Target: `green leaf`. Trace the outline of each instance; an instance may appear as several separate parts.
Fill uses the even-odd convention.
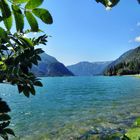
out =
[[[36,86],[42,87],[44,85],[39,81],[35,81],[34,84]]]
[[[13,3],[17,4],[21,4],[29,1],[30,0],[13,0]]]
[[[124,136],[120,139],[123,140],[132,140],[130,138],[125,135],[122,135]]]
[[[53,22],[52,16],[51,15],[48,10],[41,8],[35,8],[35,10],[34,8],[32,12],[45,23],[48,24],[52,24]]]
[[[134,128],[130,128],[130,129],[126,131],[128,132],[124,135],[129,139],[124,139],[125,140],[139,140],[140,136],[140,128],[138,127]],[[122,139],[122,140],[123,140],[123,139]]]
[[[28,38],[24,37],[21,37],[19,38],[21,42],[26,46],[23,47],[33,47],[33,45],[32,41]]]
[[[18,85],[18,90],[20,94],[23,90],[24,88],[22,87],[24,86]]]
[[[41,5],[44,0],[29,0],[25,7],[27,9],[33,9]]]
[[[112,2],[111,7],[112,7],[116,5],[121,1],[119,0],[110,0],[111,4]]]
[[[9,128],[5,128],[4,131],[9,134],[15,136],[15,134],[13,130]]]
[[[2,113],[6,113],[11,111],[9,107],[6,102],[1,100],[1,97],[0,100],[0,115]]]
[[[97,3],[101,2],[99,3],[101,3],[106,7],[112,7],[118,4],[120,0],[96,0]]]
[[[0,134],[0,135],[4,140],[8,140],[8,136],[6,132],[4,131],[3,130]]]
[[[137,118],[134,123],[134,125],[139,126],[140,126],[140,118]]]
[[[38,65],[38,61],[37,61],[36,57],[32,57],[31,61],[34,65]]]
[[[99,3],[102,3],[106,8],[108,5],[108,0],[96,0],[97,3],[101,2]]]
[[[24,95],[29,98],[30,94],[29,93],[29,88],[27,87],[25,87],[23,91]]]
[[[30,86],[30,92],[33,94],[31,95],[35,95],[35,89],[33,85]]]
[[[11,13],[10,8],[6,2],[6,0],[1,0],[0,2],[0,6],[2,14],[3,19],[4,18],[7,18],[11,16]]]
[[[3,17],[4,24],[8,31],[9,30],[10,30],[12,26],[12,15],[9,7],[5,0],[1,0],[0,2],[0,6],[2,14],[2,19]]]
[[[10,122],[11,121],[7,121],[2,123],[2,127],[5,128],[9,126]]]
[[[6,121],[11,119],[11,117],[7,114],[1,114],[0,117],[0,121]]]
[[[38,25],[37,21],[31,12],[27,11],[26,10],[25,15],[26,17],[28,22],[30,25],[31,29],[33,32],[37,32],[39,29],[38,30]]]
[[[38,55],[36,55],[36,59],[39,61],[41,61],[41,57]]]
[[[0,50],[8,50],[8,47],[4,45],[0,45]]]
[[[35,48],[35,53],[38,54],[44,53],[44,51],[40,48],[36,49]]]
[[[2,39],[6,39],[7,37],[7,33],[4,29],[0,27],[0,38]]]
[[[12,8],[15,20],[16,24],[16,27],[17,31],[22,32],[24,27],[24,17],[21,10],[20,10],[19,6],[15,5],[12,5]]]
[[[3,19],[2,16],[0,16],[0,23]]]

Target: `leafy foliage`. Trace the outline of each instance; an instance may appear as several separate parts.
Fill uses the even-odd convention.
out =
[[[12,129],[6,127],[8,127],[9,126],[11,117],[8,115],[8,111],[9,113],[11,111],[9,107],[5,101],[2,101],[1,97],[0,99],[0,135],[3,139],[8,140],[8,134],[15,136],[15,135]]]
[[[112,7],[118,4],[120,0],[96,0],[96,2],[100,3],[98,2],[102,3],[105,7]]]
[[[42,86],[42,83],[40,81],[30,70],[31,69],[33,64],[38,66],[38,61],[42,60],[41,59],[39,55],[43,52],[42,49],[36,49],[36,45],[42,44],[46,45],[47,39],[48,36],[44,35],[37,38],[29,38],[25,37],[26,32],[27,33],[34,32],[38,32],[40,31],[37,18],[38,18],[43,22],[46,24],[51,24],[53,23],[53,19],[50,13],[47,9],[40,8],[39,6],[42,4],[43,0],[0,0],[0,22],[4,24],[6,28],[0,27],[0,81],[1,83],[5,83],[5,82],[10,84],[15,85],[18,87],[19,93],[22,93],[29,98],[30,94],[35,95],[35,86]],[[14,132],[10,128],[6,128],[9,126],[11,117],[7,114],[10,110],[9,106],[5,102],[0,99],[0,135],[3,139],[8,140],[8,134],[15,136]],[[108,7],[112,7],[116,5],[117,5],[120,0],[96,0],[96,2],[101,2],[104,6]],[[25,30],[24,26],[25,20],[25,16],[27,20],[31,28],[32,29]],[[16,25],[16,32],[12,34],[11,29],[14,22]],[[139,4],[140,2],[139,0],[138,0]]]
[[[137,118],[134,123],[135,126],[140,126],[140,118]]]
[[[34,0],[29,0],[25,7],[27,9],[33,9],[41,5],[43,1],[44,0],[36,0],[38,1]]]
[[[25,15],[31,27],[31,30],[35,32],[39,31],[38,30],[38,24],[35,18],[31,12],[27,11],[26,10]]]
[[[44,51],[41,49],[35,47],[41,44],[46,45],[47,40],[48,36],[46,35],[42,35],[38,37],[34,38],[30,38],[26,37],[26,34],[29,33],[36,32],[40,32],[39,26],[38,23],[38,18],[40,18],[44,23],[48,24],[52,24],[53,20],[51,15],[47,9],[43,9],[38,7],[42,4],[43,0],[9,0],[11,1],[5,0],[1,0],[0,3],[0,22],[4,24],[6,28],[0,27],[0,83],[6,83],[4,82],[17,86],[19,93],[23,93],[27,98],[31,95],[29,94],[35,95],[36,91],[35,90],[35,86],[39,86],[41,87],[43,86],[39,79],[31,72],[31,69],[33,65],[38,65],[38,61],[40,61],[41,60],[40,55]],[[11,117],[6,113],[10,111],[10,109],[6,103],[0,99],[0,135],[3,139],[8,140],[8,134],[15,136],[14,132],[10,128],[6,128],[9,126]],[[24,25],[25,21],[25,16],[27,20],[27,21],[31,28],[32,29],[25,29]],[[11,29],[14,22],[16,26],[16,31],[15,33],[11,32]]]
[[[35,8],[34,10],[33,8],[33,13],[45,23],[48,24],[52,24],[53,21],[48,10],[41,8]]]
[[[51,15],[47,9],[39,8],[38,7],[42,4],[43,0],[10,0],[11,4],[12,5],[8,5],[7,0],[1,0],[0,3],[1,15],[2,15],[1,19],[3,19],[0,21],[4,22],[4,24],[7,30],[10,31],[13,22],[12,18],[14,15],[16,26],[16,28],[18,32],[22,32],[22,31],[24,27],[24,17],[25,15],[31,27],[31,29],[33,29],[38,26],[38,24],[36,18],[37,17],[41,19],[44,23],[48,24],[52,24],[53,20]],[[31,18],[34,21],[32,22],[31,23]],[[36,32],[39,30],[35,31]],[[24,3],[26,4],[23,4]],[[10,7],[11,6],[11,9]]]
[[[7,2],[5,1],[7,0],[1,0],[0,2],[0,6],[2,17],[2,21],[3,19],[4,24],[8,31],[11,29],[12,25],[12,14],[9,6]]]
[[[98,3],[101,3],[102,4],[106,7],[110,7],[111,8],[117,5],[120,1],[121,0],[94,0]],[[140,0],[137,0],[139,4],[140,4]]]
[[[12,8],[15,20],[16,24],[16,28],[18,32],[22,32],[24,27],[24,17],[20,8],[16,5],[12,5]]]

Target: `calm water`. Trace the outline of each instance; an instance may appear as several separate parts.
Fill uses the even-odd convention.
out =
[[[68,140],[73,138],[78,137],[84,134],[90,130],[98,129],[98,130],[123,128],[127,128],[137,116],[140,116],[140,79],[133,77],[107,77],[99,76],[97,77],[73,77],[51,78],[41,78],[44,85],[44,88],[37,88],[37,95],[28,99],[22,95],[19,95],[16,87],[7,85],[0,85],[1,95],[3,99],[7,100],[12,110],[11,114],[12,118],[12,126],[20,139],[21,140]]]

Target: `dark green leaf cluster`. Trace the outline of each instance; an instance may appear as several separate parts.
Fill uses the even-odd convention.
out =
[[[14,131],[11,129],[6,127],[8,127],[9,126],[11,117],[8,115],[8,111],[9,113],[11,111],[9,107],[5,101],[2,101],[1,97],[0,99],[0,135],[4,140],[8,140],[8,134],[15,136]]]
[[[99,3],[99,2],[105,6],[106,7],[112,7],[118,4],[120,0],[96,0],[97,3]]]
[[[44,52],[43,51],[43,50],[35,46],[37,46],[41,44],[46,45],[48,36],[44,35],[34,38],[24,37],[29,33],[34,32],[38,32],[42,31],[39,28],[38,19],[39,19],[46,24],[52,24],[53,20],[51,15],[48,10],[43,8],[39,7],[43,2],[43,0],[0,0],[0,22],[4,24],[6,28],[0,27],[0,83],[8,83],[17,86],[19,93],[22,93],[29,98],[30,94],[35,95],[35,86],[39,86],[41,87],[43,86],[39,79],[31,72],[31,69],[33,65],[38,65],[38,61],[41,61],[40,54]],[[6,134],[10,134],[14,135],[14,132],[10,129],[6,127],[10,124],[10,116],[6,114],[6,113],[10,111],[10,109],[5,112],[6,103],[0,100],[0,121],[5,121],[0,124],[0,136],[6,140],[8,139],[8,135]],[[16,31],[15,33],[11,32],[11,29],[14,22],[16,27]],[[30,29],[25,29],[24,24],[25,26],[25,20],[27,21],[30,26]],[[2,105],[3,102],[3,107]],[[8,110],[8,105],[7,108]]]
[[[106,7],[110,7],[110,8],[115,6],[121,1],[119,0],[94,0],[98,3],[101,3],[102,4]],[[139,4],[140,4],[140,0],[137,0]]]
[[[12,34],[7,34],[7,32],[5,31],[3,32],[6,34],[6,38],[1,40],[0,45],[0,81],[9,83],[13,85],[17,85],[19,90],[19,93],[23,92],[25,96],[29,97],[30,93],[34,95],[35,95],[35,90],[34,86],[42,86],[38,78],[35,77],[33,73],[31,73],[30,69],[31,69],[33,64],[36,65],[38,65],[38,61],[41,61],[40,54],[43,53],[43,50],[39,48],[36,49],[35,46],[41,44],[46,44],[47,40],[46,41],[47,37],[46,35],[40,36],[41,37],[31,39],[27,38],[20,34],[15,33],[14,35]]]
[[[40,31],[36,17],[40,18],[43,22],[47,24],[51,24],[53,21],[51,16],[48,10],[41,8],[37,8],[42,4],[43,0],[10,0],[10,4],[5,0],[1,0],[0,3],[1,18],[0,18],[2,23],[3,22],[6,28],[6,31],[4,28],[0,27],[0,82],[7,82],[13,85],[17,85],[19,90],[19,93],[23,92],[25,96],[29,97],[30,93],[34,95],[35,95],[35,90],[34,86],[42,86],[42,85],[38,78],[35,77],[33,73],[31,73],[30,68],[31,70],[33,64],[38,66],[38,61],[40,61],[41,60],[40,55],[44,51],[41,49],[36,49],[36,46],[41,44],[46,45],[47,39],[48,36],[44,35],[40,36],[36,38],[28,38],[24,36],[24,34],[32,32],[38,32]],[[10,31],[13,22],[13,18],[14,16],[15,20],[17,32],[13,34]],[[24,18],[25,16],[27,20],[31,28],[32,29],[29,29],[24,31]]]

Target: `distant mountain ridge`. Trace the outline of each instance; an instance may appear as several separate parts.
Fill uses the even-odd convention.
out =
[[[73,75],[80,76],[90,76],[99,75],[103,75],[104,71],[106,68],[112,61],[106,61],[104,62],[80,62],[76,64],[68,66],[66,67],[73,73],[75,74]]]
[[[128,51],[123,54],[117,59],[110,64],[107,68],[104,73],[106,74],[104,75],[120,75],[135,74],[139,74],[140,72],[140,46],[134,49],[132,49]]]
[[[64,64],[60,63],[57,59],[45,53],[43,53],[39,56],[41,56],[41,60],[38,65],[39,66],[33,66],[33,68],[31,70],[35,75],[40,76],[53,76],[51,77],[58,76],[73,76],[74,74],[66,68]]]
[[[38,66],[33,66],[32,70],[31,70],[35,75],[40,76],[75,76],[73,75],[80,76],[85,76],[104,75],[110,75],[108,76],[114,75],[139,74],[140,72],[140,46],[138,47],[130,50],[126,52],[117,59],[114,61],[96,62],[89,62],[83,61],[85,62],[80,62],[76,64],[65,67],[65,65],[61,63],[55,58],[45,53],[41,54],[41,56],[42,60],[40,61]]]

